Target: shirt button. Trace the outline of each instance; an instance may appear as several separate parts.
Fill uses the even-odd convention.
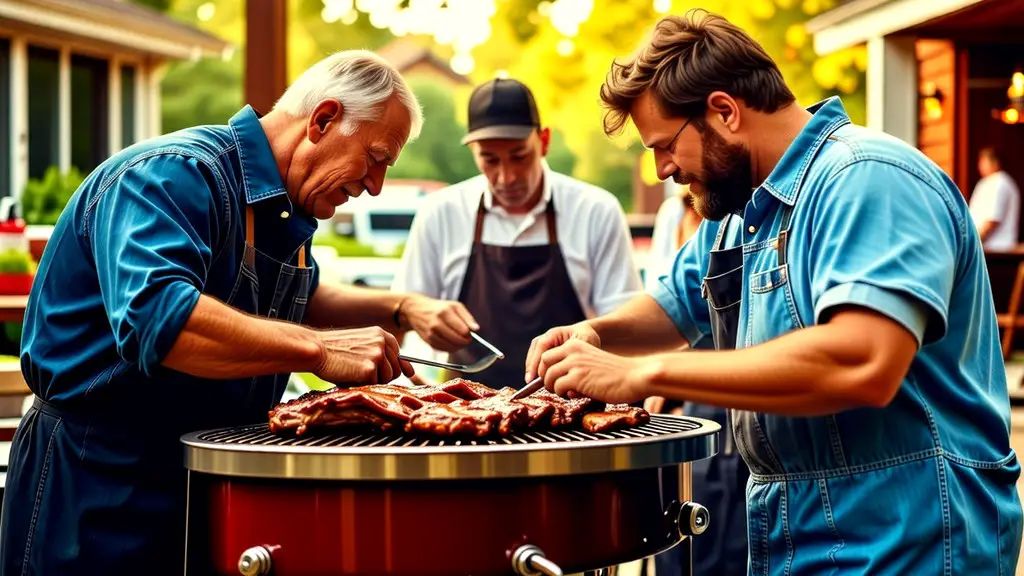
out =
[[[748,228],[748,232],[752,234],[756,232],[756,229],[754,225],[750,225]]]
[[[286,219],[290,216],[289,212],[285,211],[282,211],[280,215],[280,216],[282,219]]]

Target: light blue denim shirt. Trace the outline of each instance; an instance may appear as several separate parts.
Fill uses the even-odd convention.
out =
[[[1021,539],[1021,506],[1014,486],[1021,470],[1009,443],[1009,403],[992,295],[980,239],[969,217],[967,203],[952,181],[921,153],[898,139],[851,124],[838,97],[811,106],[812,118],[740,215],[731,219],[724,247],[744,245],[744,278],[737,347],[750,347],[820,321],[824,313],[838,306],[853,305],[872,309],[905,326],[921,345],[895,398],[887,407],[854,409],[830,416],[803,418],[757,413],[755,421],[757,451],[747,495],[752,574],[815,573],[838,568],[879,573],[951,574],[1011,574]],[[650,292],[691,344],[702,345],[711,339],[708,305],[700,293],[710,251],[721,223],[706,221],[678,254],[670,273]],[[786,264],[780,266],[775,246],[783,206],[793,207]],[[870,338],[871,334],[851,334],[850,338]]]

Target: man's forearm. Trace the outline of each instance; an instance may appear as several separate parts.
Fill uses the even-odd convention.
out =
[[[661,351],[676,350],[687,343],[669,317],[653,298],[647,295],[641,295],[628,302],[612,313],[586,321],[601,339],[601,348],[610,352],[628,356],[649,354]]]
[[[308,328],[294,324],[260,318],[244,314],[206,295],[202,294],[171,349],[162,362],[165,367],[202,378],[219,379],[243,378],[278,373],[315,371],[321,360],[321,349],[315,333]]]
[[[872,337],[851,337],[851,331],[835,325],[824,324],[799,330],[755,347],[725,351],[700,351],[655,355],[645,360],[637,381],[646,383],[648,395],[738,409],[795,416],[815,416],[835,413],[846,409],[885,406],[899,388],[903,374],[881,363],[877,347],[885,344],[872,341]],[[897,346],[906,351],[907,367],[916,345],[909,333]]]
[[[384,290],[345,285],[328,285],[320,284],[316,290],[308,306],[305,323],[310,326],[321,328],[341,329],[371,326],[378,326],[397,335],[400,331],[394,320],[395,307],[409,295]]]

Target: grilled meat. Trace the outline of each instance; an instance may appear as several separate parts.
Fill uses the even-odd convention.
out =
[[[493,396],[497,393],[492,389],[482,384],[460,378],[456,378],[437,385],[441,390],[459,398],[463,400],[475,400],[487,397]]]
[[[650,415],[645,409],[624,404],[607,404],[604,411],[586,413],[582,419],[582,425],[585,430],[592,433],[608,432],[614,430],[642,425],[650,421]]]
[[[549,424],[555,428],[575,425],[579,423],[584,414],[594,408],[596,403],[588,398],[567,399],[550,392],[545,389],[541,389],[529,396],[517,401],[538,409],[543,406],[548,406],[552,408]]]
[[[406,432],[415,433],[423,433],[441,436],[461,436],[466,435],[480,437],[490,434],[502,419],[502,414],[496,410],[471,408],[462,401],[451,404],[434,404],[428,405],[414,412],[405,428]]]
[[[282,403],[269,412],[269,428],[275,434],[293,433],[301,436],[313,429],[333,429],[345,427],[362,427],[383,432],[397,430],[434,435],[479,437],[493,434],[506,435],[528,428],[562,428],[580,425],[591,433],[638,425],[650,421],[647,411],[625,405],[608,405],[598,412],[600,404],[588,398],[564,399],[543,389],[522,400],[510,400],[517,390],[509,387],[496,391],[478,383],[462,379],[455,379],[436,386],[375,385],[310,392],[286,403]]]
[[[291,401],[279,405],[269,412],[269,429],[274,433],[294,430],[295,434],[302,436],[311,426],[316,428],[361,425],[370,425],[382,431],[390,430],[395,424],[404,424],[416,409],[422,408],[425,402],[413,396],[390,390],[373,390],[373,387],[347,389],[339,388],[328,391],[311,391]]]

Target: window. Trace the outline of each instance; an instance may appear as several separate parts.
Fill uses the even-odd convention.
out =
[[[386,230],[409,231],[414,217],[413,213],[404,214],[396,213],[370,213],[370,225],[373,230]]]
[[[10,121],[11,113],[11,94],[10,77],[11,73],[10,56],[10,40],[0,37],[0,196],[12,196],[10,163],[12,142],[12,129]]]
[[[90,172],[109,155],[109,74],[107,61],[76,55],[71,57],[71,164],[84,173]]]
[[[136,89],[135,85],[136,75],[136,71],[135,67],[128,65],[122,65],[121,70],[121,114],[122,124],[121,143],[122,147],[127,147],[135,142],[135,110],[137,105],[136,98]]]
[[[41,178],[49,167],[59,165],[59,52],[55,50],[32,46],[28,47],[28,103],[29,113],[28,136],[29,158],[29,178]]]

